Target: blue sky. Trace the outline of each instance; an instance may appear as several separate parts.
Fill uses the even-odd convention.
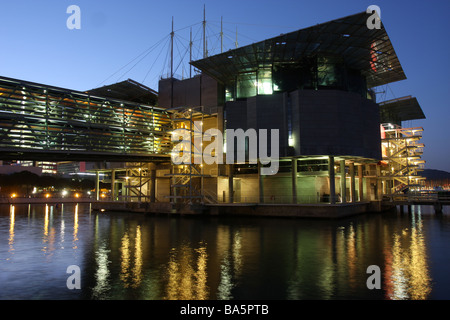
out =
[[[426,168],[450,171],[450,137],[446,129],[450,125],[449,82],[450,65],[449,60],[450,1],[435,0],[425,1],[407,1],[353,0],[349,1],[323,0],[308,1],[294,0],[230,0],[226,1],[208,0],[168,0],[164,1],[138,0],[118,1],[94,0],[32,0],[10,1],[0,0],[0,32],[2,40],[0,55],[0,75],[83,91],[131,78],[157,90],[157,82],[162,73],[168,73],[168,42],[173,16],[175,33],[175,74],[187,76],[190,68],[185,64],[179,64],[179,56],[187,57],[187,43],[191,26],[195,42],[194,55],[199,53],[199,38],[204,4],[206,9],[208,44],[212,54],[221,50],[218,35],[221,17],[224,23],[224,47],[229,50],[234,45],[236,29],[240,46],[320,23],[364,11],[370,5],[378,5],[381,9],[381,17],[408,79],[388,85],[384,98],[388,99],[411,95],[417,98],[428,119],[404,123],[409,126],[424,126],[424,135]],[[81,8],[81,30],[69,30],[65,24],[70,15],[66,13],[67,7],[73,4]]]

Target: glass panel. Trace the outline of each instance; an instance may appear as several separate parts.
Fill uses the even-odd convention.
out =
[[[300,72],[298,66],[293,64],[286,65],[280,64],[274,65],[273,76],[273,90],[279,92],[287,92],[292,91],[298,88],[299,76]]]
[[[234,101],[235,99],[235,85],[234,81],[231,85],[227,85],[225,89],[225,101]]]
[[[318,86],[334,87],[338,85],[338,76],[335,63],[330,63],[330,61],[325,57],[319,57],[318,59],[318,63],[317,67],[318,71],[317,76],[318,74]]]
[[[262,69],[258,70],[258,94],[271,94],[273,93],[272,80],[272,73],[271,69]]]
[[[256,79],[256,72],[249,72],[247,73],[243,73],[238,75],[237,82],[237,98],[245,98],[249,97],[256,96],[257,92]]]

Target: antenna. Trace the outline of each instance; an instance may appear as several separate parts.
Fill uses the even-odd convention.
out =
[[[205,58],[207,57],[206,40],[206,7],[204,4],[204,9],[203,20],[202,25],[203,23],[203,58]]]
[[[173,86],[174,82],[173,75],[173,58],[174,36],[174,19],[172,15],[172,31],[170,35],[171,35],[171,75],[170,79],[171,83],[171,108],[173,108],[173,97],[174,93]]]
[[[236,38],[235,45],[237,49],[238,47],[238,28],[236,25]]]
[[[193,44],[192,37],[192,26],[190,29],[190,40],[189,44],[190,50],[190,62],[189,66],[190,70],[189,73],[189,77],[192,78],[192,64],[191,66],[192,58],[192,48]]]
[[[223,53],[223,17],[221,17],[221,30],[220,34],[221,40],[221,53]]]
[[[170,33],[171,39],[171,71],[170,73],[172,79],[173,77],[173,55],[174,39],[174,19],[172,16],[172,32]]]

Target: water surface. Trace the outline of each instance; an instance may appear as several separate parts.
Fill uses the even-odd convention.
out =
[[[411,213],[368,214],[341,220],[328,220],[253,218],[183,217],[154,216],[126,213],[91,212],[89,204],[65,205],[0,205],[0,299],[147,299],[154,300],[177,299],[237,299],[276,299],[285,300],[316,299],[450,299],[450,277],[447,269],[450,264],[450,214],[446,206],[442,215],[435,215],[432,207],[413,206]],[[366,282],[369,276],[366,268],[371,265],[378,265],[381,271],[381,289],[368,290]],[[81,289],[69,290],[66,282],[70,275],[66,269],[73,264],[80,267]]]

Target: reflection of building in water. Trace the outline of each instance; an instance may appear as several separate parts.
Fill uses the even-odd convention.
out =
[[[79,226],[78,221],[78,210],[79,206],[77,203],[75,207],[74,218],[74,222],[73,239],[73,248],[74,250],[78,248],[77,243],[79,239],[78,238],[78,230]]]
[[[14,234],[15,218],[15,207],[14,205],[10,205],[10,221],[9,238],[9,242],[8,240],[9,246],[9,252],[12,253],[13,253],[14,249],[13,244],[14,244],[14,240],[15,232]]]
[[[206,251],[206,245],[200,242],[200,246],[196,249],[189,245],[184,244],[177,248],[172,248],[167,268],[167,283],[165,299],[172,300],[204,300],[209,298],[209,290],[207,284],[207,261],[208,255]]]
[[[135,288],[139,286],[142,280],[142,267],[143,263],[142,250],[142,239],[140,226],[138,225],[136,228],[136,233],[134,237],[134,249],[132,243],[133,240],[128,231],[122,236],[121,255],[121,269],[120,278],[125,288],[130,287]]]
[[[220,278],[217,290],[217,299],[222,300],[232,299],[232,289],[235,287],[236,279],[240,276],[243,260],[241,249],[242,249],[242,236],[238,229],[232,233],[229,227],[222,226],[218,229],[217,238],[217,242],[220,255]]]
[[[397,300],[405,299],[412,300],[418,300],[427,299],[431,291],[431,278],[429,274],[429,269],[426,251],[426,244],[424,240],[422,220],[420,212],[416,215],[412,215],[411,231],[406,228],[402,229],[401,232],[396,232],[393,237],[393,241],[391,251],[386,257],[386,264],[385,281],[387,298]]]

